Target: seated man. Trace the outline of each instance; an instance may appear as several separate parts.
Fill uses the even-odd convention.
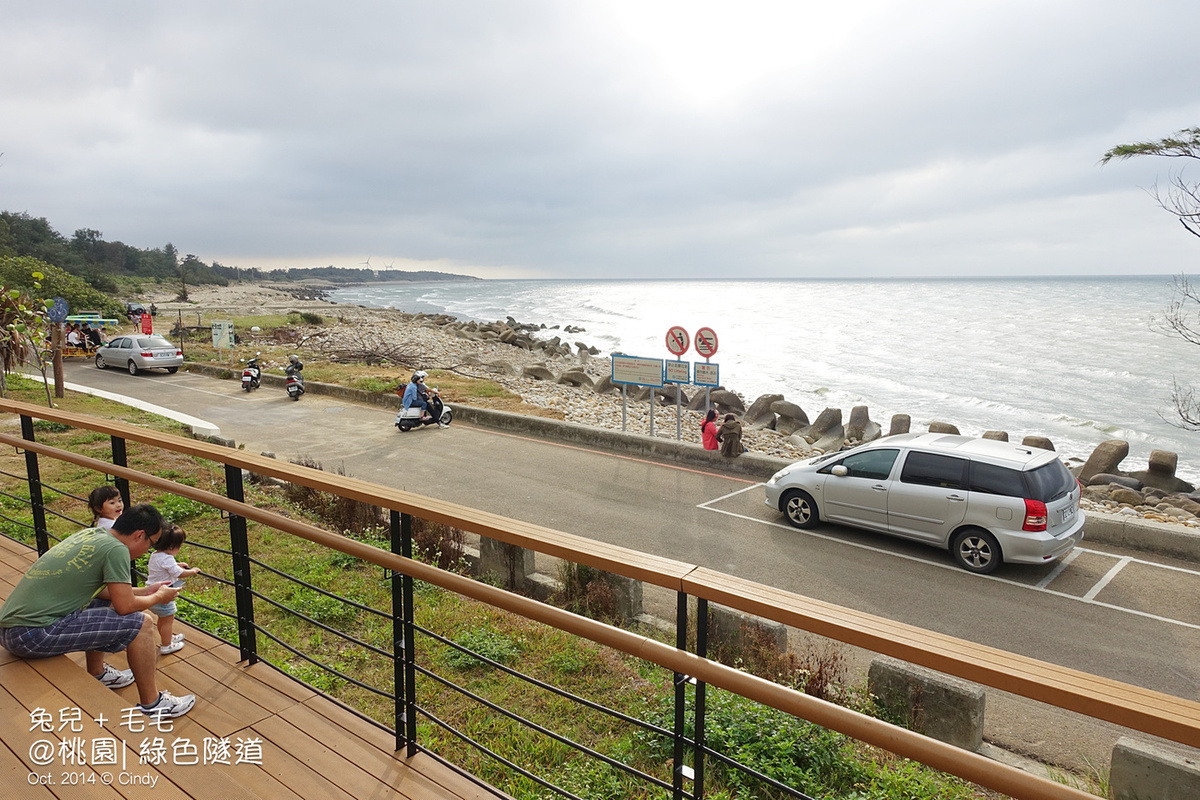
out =
[[[106,686],[116,689],[136,682],[140,702],[137,708],[147,715],[171,718],[186,714],[195,704],[194,694],[177,697],[157,689],[158,635],[155,620],[145,611],[153,605],[171,603],[180,591],[163,582],[136,588],[131,585],[130,562],[149,551],[162,527],[162,517],[153,506],[142,504],[130,507],[115,520],[111,529],[89,528],[62,540],[30,566],[0,609],[0,644],[20,658],[40,658],[80,651],[86,652],[86,669]],[[103,661],[103,653],[126,651],[130,670],[118,670]]]

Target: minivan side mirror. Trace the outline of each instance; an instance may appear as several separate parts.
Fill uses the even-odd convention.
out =
[[[832,475],[840,477],[846,477],[849,473],[848,468],[841,464],[839,464],[832,467],[830,471]]]

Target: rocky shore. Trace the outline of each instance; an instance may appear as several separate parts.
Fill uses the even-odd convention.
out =
[[[699,444],[703,412],[709,402],[721,413],[736,413],[744,422],[744,444],[754,452],[789,460],[798,460],[892,434],[909,432],[912,421],[904,414],[894,416],[886,429],[870,419],[867,407],[854,407],[844,421],[841,409],[822,409],[811,422],[806,411],[778,394],[766,394],[749,402],[735,391],[720,387],[706,394],[702,387],[628,387],[624,406],[620,387],[611,383],[611,360],[585,342],[586,330],[519,322],[511,318],[489,323],[465,322],[446,315],[411,314],[392,310],[331,303],[322,287],[267,284],[193,288],[187,303],[151,294],[147,299],[158,303],[160,317],[168,319],[179,309],[187,316],[276,314],[297,311],[319,313],[327,323],[302,332],[300,343],[313,357],[337,360],[349,353],[384,352],[425,368],[452,370],[465,376],[492,380],[551,416],[577,423],[650,435],[653,397],[653,436],[675,439],[678,426],[683,441]],[[1088,458],[1061,456],[1085,486],[1083,508],[1200,527],[1200,499],[1193,486],[1175,477],[1177,455],[1155,450],[1145,471],[1121,471],[1120,464],[1128,452],[1128,443],[1118,440],[1102,443]],[[1055,449],[1052,441],[1032,435],[1021,440],[1026,445]],[[929,431],[959,433],[951,423],[932,422]],[[986,437],[1008,440],[1007,432],[988,431]]]

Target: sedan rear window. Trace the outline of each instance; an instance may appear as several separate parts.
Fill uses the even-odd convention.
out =
[[[148,337],[139,337],[137,340],[137,346],[144,349],[161,348],[173,348],[174,346],[167,340],[160,336],[152,336]]]

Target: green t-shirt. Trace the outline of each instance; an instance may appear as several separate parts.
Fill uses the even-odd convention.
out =
[[[84,607],[109,583],[131,583],[129,549],[108,530],[93,528],[83,530],[54,546],[29,567],[0,609],[0,627],[45,627]]]

